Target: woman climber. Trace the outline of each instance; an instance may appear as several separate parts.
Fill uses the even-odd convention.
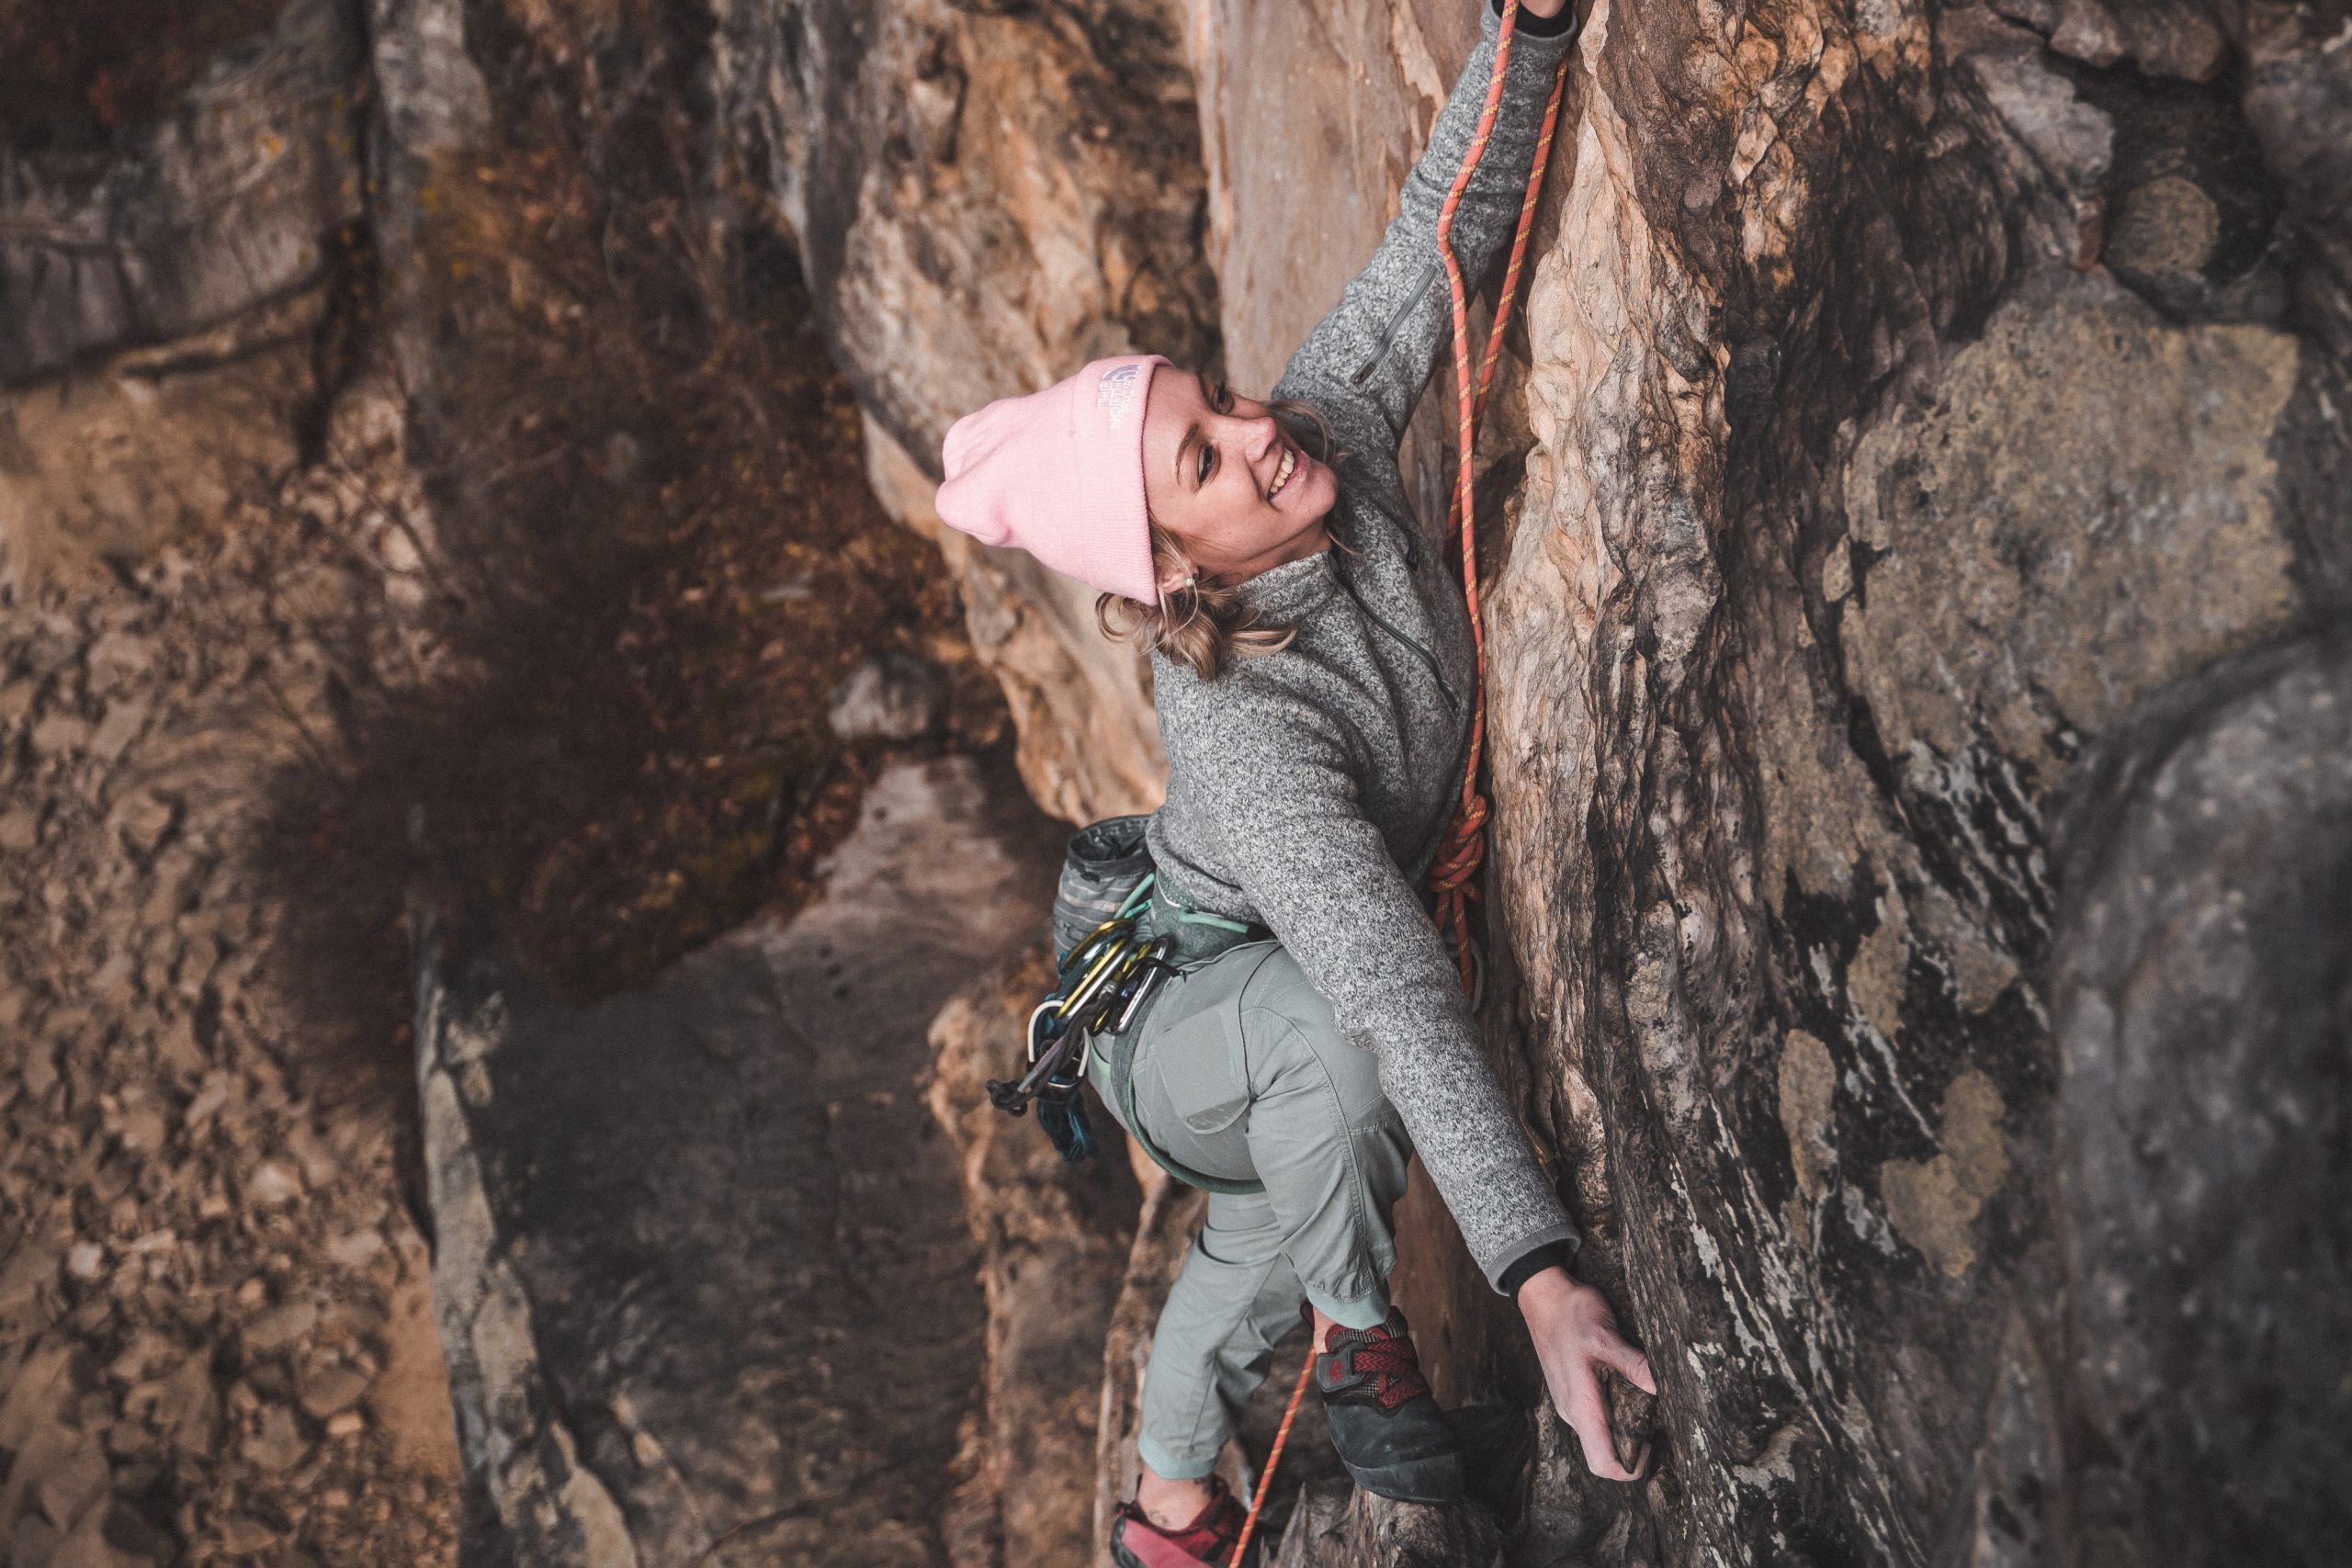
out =
[[[1148,649],[1170,773],[1166,802],[1148,820],[1151,928],[1170,937],[1175,973],[1087,1053],[1088,1074],[1106,1105],[1162,1166],[1209,1191],[1206,1223],[1160,1313],[1142,1392],[1139,1486],[1114,1523],[1113,1552],[1128,1568],[1226,1562],[1244,1512],[1211,1469],[1304,1296],[1334,1447],[1360,1485],[1388,1497],[1446,1503],[1461,1495],[1460,1456],[1386,1289],[1395,1258],[1390,1214],[1416,1150],[1492,1287],[1516,1298],[1554,1399],[1597,1476],[1634,1480],[1615,1453],[1600,1374],[1606,1368],[1655,1393],[1646,1359],[1618,1337],[1607,1300],[1566,1271],[1578,1237],[1486,1063],[1454,967],[1415,886],[1436,856],[1468,759],[1477,657],[1464,592],[1408,508],[1395,454],[1450,323],[1437,238],[1442,203],[1471,148],[1493,73],[1503,0],[1490,0],[1481,42],[1433,130],[1379,251],[1291,359],[1271,401],[1253,400],[1151,355],[1099,360],[1046,390],[994,403],[957,423],[945,439],[939,516],[987,543],[1015,546],[1100,591],[1106,626],[1122,618]],[[1521,0],[1491,132],[1452,222],[1453,254],[1475,278],[1510,235],[1535,152],[1547,93],[1577,25],[1567,0]]]

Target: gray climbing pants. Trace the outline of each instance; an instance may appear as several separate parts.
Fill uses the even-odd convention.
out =
[[[1205,1476],[1270,1364],[1273,1346],[1298,1320],[1302,1294],[1340,1325],[1368,1328],[1388,1313],[1387,1279],[1395,1264],[1391,1209],[1404,1189],[1411,1144],[1378,1081],[1375,1058],[1340,1033],[1329,1005],[1280,945],[1259,941],[1236,947],[1168,982],[1136,1029],[1129,1103],[1100,1059],[1090,1071],[1112,1112],[1176,1165],[1224,1186],[1262,1185],[1262,1191],[1210,1191],[1205,1224],[1159,1316],[1141,1396],[1141,1456],[1156,1473],[1172,1480]]]

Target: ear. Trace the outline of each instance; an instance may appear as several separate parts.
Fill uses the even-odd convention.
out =
[[[1198,573],[1188,567],[1178,568],[1170,562],[1169,568],[1162,570],[1156,584],[1163,600],[1196,584]]]

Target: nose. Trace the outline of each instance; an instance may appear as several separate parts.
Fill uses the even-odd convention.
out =
[[[1228,416],[1234,437],[1252,467],[1261,462],[1275,447],[1280,438],[1279,424],[1271,412],[1253,417]]]

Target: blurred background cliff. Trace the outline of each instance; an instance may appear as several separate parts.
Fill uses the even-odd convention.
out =
[[[1194,1205],[1122,1159],[1070,1168],[980,1093],[1013,1060],[1062,826],[1154,803],[1160,765],[1143,667],[1093,630],[1090,595],[939,528],[928,507],[945,425],[1099,355],[1152,349],[1259,390],[1373,246],[1477,24],[1466,0],[0,0],[0,1562],[39,1566],[1086,1562],[1131,1468],[1135,1378]],[[1576,59],[1522,319],[1480,449],[1495,800],[1487,1043],[1663,1390],[1619,1411],[1664,1459],[1639,1488],[1593,1483],[1547,1415],[1523,1346],[1424,1190],[1407,1201],[1402,1294],[1447,1401],[1491,1407],[1480,1502],[1451,1515],[1353,1496],[1308,1434],[1275,1507],[1286,1564],[2333,1563],[2352,1524],[2352,1181],[2345,1124],[2352,958],[2352,13],[2336,0],[1600,3]],[[1432,398],[1407,446],[1429,519],[1456,463]]]

